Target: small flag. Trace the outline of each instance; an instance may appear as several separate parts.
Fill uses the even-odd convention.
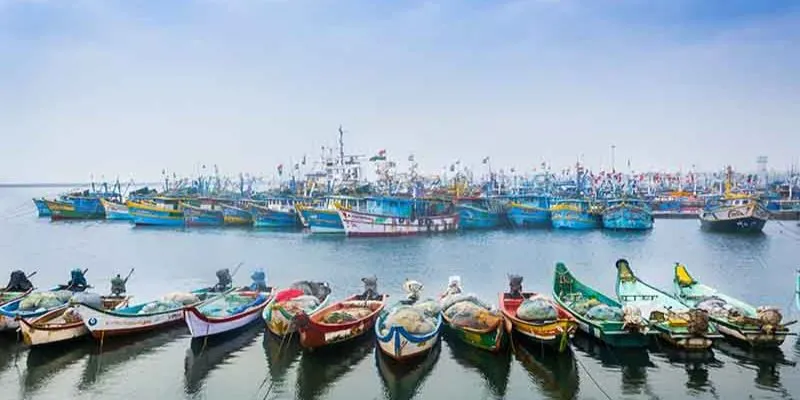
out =
[[[278,174],[281,175],[282,175],[283,171],[283,164],[279,164],[277,167]]]
[[[486,156],[488,157],[483,158],[482,162],[483,164],[487,164],[489,161],[490,157]]]
[[[302,165],[306,165],[306,155],[304,154],[302,161]]]

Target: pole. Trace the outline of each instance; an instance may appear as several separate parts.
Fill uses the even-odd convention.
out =
[[[616,146],[612,144],[611,147],[611,159],[612,173],[615,173],[615,150]]]

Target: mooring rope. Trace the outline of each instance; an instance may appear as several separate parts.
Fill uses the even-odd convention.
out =
[[[293,329],[289,334],[282,337],[280,346],[276,355],[276,358],[280,358],[284,345],[290,341],[294,333]],[[255,394],[254,398],[258,398],[258,394],[266,383],[267,379],[270,379],[270,375],[268,373],[262,381],[257,390]],[[273,388],[275,383],[274,379],[271,379],[270,384],[267,388],[267,390],[262,398],[264,400],[269,396]],[[268,329],[265,331],[265,335],[269,335],[270,333]],[[271,340],[268,336],[266,340]]]
[[[608,400],[612,400],[612,398],[602,387],[595,379],[591,374],[588,369],[584,366],[579,357],[578,358],[576,354],[575,358],[578,364],[583,370],[590,379],[595,385],[598,389]]]

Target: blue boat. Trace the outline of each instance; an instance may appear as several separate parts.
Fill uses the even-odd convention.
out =
[[[52,220],[98,219],[105,219],[105,211],[101,202],[101,197],[91,196],[70,196],[64,196],[61,200],[44,200],[50,212],[50,216]]]
[[[608,201],[602,215],[603,228],[607,229],[622,230],[646,230],[652,228],[654,220],[651,210],[647,203],[640,199],[630,198],[628,199],[616,199]]]
[[[197,206],[184,203],[183,206],[183,215],[184,221],[187,226],[222,226],[224,222],[224,217],[222,208],[212,203],[208,203]]]
[[[601,211],[595,206],[588,201],[575,199],[558,200],[551,208],[551,219],[553,228],[573,229],[577,230],[594,229],[601,227]]]
[[[243,208],[247,205],[233,205],[222,203],[219,204],[222,209],[224,225],[231,225],[252,226],[253,222],[253,217],[249,210]]]
[[[135,225],[154,226],[184,226],[183,211],[181,199],[173,198],[153,198],[145,200],[128,200],[127,204],[131,219]]]
[[[127,206],[123,203],[115,201],[108,199],[101,199],[101,203],[105,211],[105,218],[108,220],[131,220],[130,214]]]
[[[337,205],[349,209],[361,210],[367,208],[368,201],[363,198],[347,196],[330,196],[323,199],[321,204],[314,206],[309,206],[298,204],[297,209],[304,226],[307,226],[312,234],[345,234],[345,230],[337,210]]]
[[[512,198],[510,203],[505,207],[507,208],[506,215],[512,227],[517,228],[549,228],[551,224],[550,197],[541,195],[535,196],[516,196]]]
[[[477,198],[458,198],[456,201],[456,207],[459,214],[459,228],[464,230],[479,229],[495,229],[503,226],[505,213],[502,203],[497,199],[475,197]]]
[[[275,199],[270,199],[264,202],[254,203],[250,203],[249,210],[253,218],[253,227],[297,229],[302,227],[293,200],[277,198]]]
[[[42,199],[38,199],[34,198],[33,201],[37,209],[39,218],[40,217],[49,217],[51,216],[51,212],[46,203],[45,199],[41,198]]]

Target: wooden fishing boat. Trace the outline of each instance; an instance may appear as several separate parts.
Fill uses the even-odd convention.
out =
[[[28,297],[37,292],[27,291],[23,295],[15,297],[13,300],[8,301],[0,306],[0,331],[17,329],[20,326],[19,319],[30,319],[37,318],[55,309],[63,308],[68,300],[68,298],[57,305],[43,309],[36,309],[28,311],[24,311],[20,310],[21,303]],[[53,288],[47,292],[55,292],[60,288]]]
[[[558,228],[579,230],[590,229],[595,229],[601,227],[601,215],[599,209],[587,201],[575,199],[559,200],[551,208],[551,222],[553,228]]]
[[[0,307],[1,307],[8,303],[22,298],[33,292],[33,289],[30,289],[26,291],[6,291],[4,290],[0,291]]]
[[[688,350],[704,350],[710,348],[714,340],[722,337],[717,331],[713,324],[709,323],[708,313],[702,310],[691,309],[672,296],[647,284],[635,276],[626,259],[621,259],[616,262],[617,273],[616,286],[616,292],[619,302],[623,304],[637,307],[645,318],[649,321],[651,329],[656,330],[659,336],[666,341],[680,348]]]
[[[69,312],[69,304],[60,308],[50,311],[39,317],[31,319],[20,319],[20,328],[22,335],[23,342],[29,346],[33,347],[43,345],[63,342],[79,338],[88,334],[89,332],[85,324],[78,315]],[[111,310],[127,306],[131,296],[102,296],[101,301],[102,307],[107,310]]]
[[[45,199],[41,198],[37,199],[38,198],[34,198],[33,201],[37,209],[38,216],[41,217],[49,217],[51,216],[51,212],[48,207],[46,202]]]
[[[522,292],[522,277],[511,275],[510,280],[510,291],[501,293],[499,297],[501,310],[503,314],[506,331],[509,335],[515,331],[536,342],[551,346],[562,352],[568,348],[568,342],[577,329],[577,323],[574,317],[550,298],[533,292]],[[517,311],[525,300],[538,297],[547,299],[556,310],[556,318],[537,321],[531,321],[522,319],[517,316]]]
[[[234,291],[223,295],[199,305],[188,306],[184,310],[184,317],[192,338],[206,337],[232,331],[246,326],[258,320],[261,313],[272,297],[271,287],[267,292],[247,291]]]
[[[726,173],[725,190],[721,199],[709,201],[700,212],[701,229],[718,232],[737,233],[760,233],[770,217],[770,213],[756,196],[731,192],[733,170],[729,166]]]
[[[634,308],[625,308],[617,301],[599,292],[577,280],[564,264],[559,262],[555,267],[553,294],[556,302],[577,320],[579,329],[583,332],[598,339],[611,346],[618,347],[645,347],[649,344],[650,332],[648,328],[648,322],[639,315],[634,314]],[[591,318],[589,311],[589,305],[601,305],[620,309],[622,313],[619,320],[606,320]]]
[[[383,310],[388,295],[380,295],[377,300],[366,300],[360,295],[352,295],[344,300],[332,304],[309,316],[302,312],[298,313],[294,318],[300,335],[300,343],[304,348],[312,349],[353,340],[371,332],[379,313]],[[363,314],[357,315],[355,319],[342,319],[342,317],[348,318],[352,312],[363,310]]]
[[[253,218],[251,213],[243,208],[228,204],[220,203],[220,207],[222,208],[224,225],[248,226],[252,226],[253,222]]]
[[[491,229],[500,228],[505,222],[505,212],[504,205],[496,199],[485,197],[461,197],[456,200],[456,208],[459,214],[459,229],[465,230],[478,229]]]
[[[305,226],[310,230],[312,234],[346,234],[345,229],[337,210],[337,205],[350,209],[361,209],[366,207],[366,199],[358,197],[344,196],[329,196],[324,198],[320,204],[314,205],[296,204],[296,208]]]
[[[273,204],[264,205],[254,204],[250,204],[249,210],[253,217],[253,227],[293,229],[302,228],[299,220],[297,211],[293,205]]]
[[[506,217],[513,228],[543,228],[551,226],[550,198],[546,196],[514,196],[506,206]]]
[[[91,197],[69,197],[62,200],[43,200],[50,211],[51,220],[66,220],[105,219],[105,213],[99,198]]]
[[[129,210],[131,219],[135,225],[156,226],[184,226],[183,211],[180,199],[164,198],[149,198],[151,199],[133,200],[128,200],[126,204]]]
[[[155,330],[179,323],[183,321],[183,311],[186,306],[197,305],[222,293],[215,292],[208,288],[193,290],[191,293],[197,297],[198,301],[193,304],[176,306],[162,311],[149,312],[145,310],[159,304],[158,300],[112,310],[106,310],[83,304],[77,304],[73,306],[94,338],[100,339],[113,336],[119,336]]]
[[[274,296],[264,309],[262,313],[263,318],[269,331],[274,334],[281,337],[291,334],[297,331],[297,327],[294,321],[295,315],[301,310],[290,306],[288,302],[297,297],[296,293],[291,292],[298,290],[293,284],[292,287],[276,292]],[[330,289],[328,284],[324,282],[316,282],[317,286],[317,293],[308,293],[318,298],[319,302],[316,306],[310,309],[302,310],[305,314],[310,316],[323,309],[327,306],[330,300]]]
[[[442,324],[441,312],[436,311],[435,315],[431,315],[426,311],[419,309],[414,313],[419,312],[426,317],[433,319],[433,325],[429,330],[418,333],[412,333],[404,326],[397,324],[389,324],[387,319],[395,313],[401,312],[403,308],[410,308],[417,304],[422,287],[421,283],[414,281],[406,281],[404,288],[408,294],[407,299],[381,311],[375,324],[375,330],[378,345],[382,353],[399,362],[411,361],[428,355],[439,341]]]
[[[650,209],[646,202],[640,199],[627,198],[625,199],[616,199],[608,201],[602,213],[603,229],[622,230],[647,230],[653,227],[654,218]]]
[[[196,206],[185,203],[182,204],[184,221],[187,226],[222,226],[224,222],[224,216],[222,208],[218,207],[214,204],[204,204],[201,206]]]
[[[374,199],[368,199],[366,208],[369,212],[351,209],[341,205],[337,206],[339,215],[348,236],[365,237],[399,236],[432,233],[455,232],[459,226],[459,213],[454,211],[451,203],[433,200],[419,199],[389,198],[378,198]]]
[[[459,277],[452,277],[447,291],[441,296],[442,312],[442,318],[448,334],[469,345],[481,349],[496,352],[502,349],[504,344],[505,332],[502,314],[477,302],[471,302],[483,312],[479,315],[474,315],[470,326],[466,325],[455,320],[458,316],[452,308],[458,303],[449,303],[456,299],[449,296],[459,296],[462,291]],[[471,301],[470,297],[463,297],[463,301]]]
[[[132,220],[127,206],[123,203],[115,201],[109,199],[105,199],[101,198],[100,201],[102,205],[105,212],[105,218],[108,220]]]
[[[778,347],[783,343],[788,335],[796,335],[786,327],[796,321],[782,324],[782,315],[778,309],[769,307],[756,307],[720,292],[713,288],[700,283],[691,276],[684,265],[676,263],[674,269],[674,292],[678,300],[688,307],[704,309],[709,313],[709,317],[716,325],[719,332],[726,336],[746,343],[755,347]]]

